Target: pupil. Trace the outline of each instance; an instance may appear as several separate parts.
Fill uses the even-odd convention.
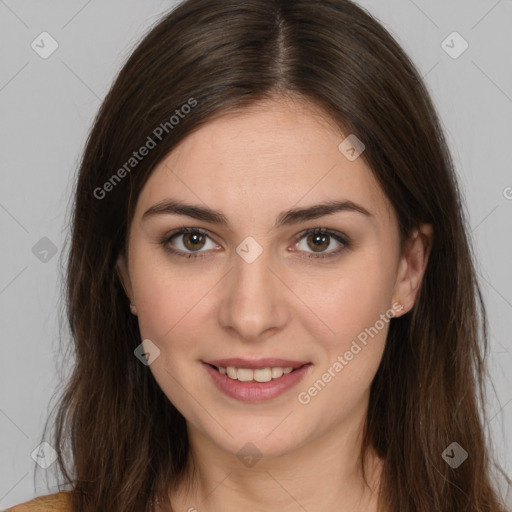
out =
[[[316,249],[325,249],[329,244],[327,240],[329,239],[328,235],[320,234],[314,234],[313,236],[312,234],[314,244]]]
[[[201,234],[197,233],[187,233],[185,237],[185,244],[188,248],[193,250],[194,249],[201,248],[202,246],[197,248],[197,244],[200,243],[202,238],[203,238]]]

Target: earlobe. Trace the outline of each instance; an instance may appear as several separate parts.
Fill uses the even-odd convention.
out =
[[[403,315],[413,308],[419,290],[422,282],[427,265],[433,242],[433,228],[431,224],[421,224],[413,232],[407,243],[399,265],[393,300],[401,303],[404,307],[401,313]]]

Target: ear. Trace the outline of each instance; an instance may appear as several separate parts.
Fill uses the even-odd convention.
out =
[[[120,253],[117,259],[115,268],[121,283],[130,302],[133,302],[133,295],[131,281],[128,270],[127,260],[124,252],[120,252]]]
[[[406,313],[413,308],[423,277],[427,264],[433,241],[433,229],[431,224],[421,224],[413,231],[412,235],[407,242],[399,263],[393,296],[393,301],[397,301],[404,306],[400,314],[395,316],[400,316]]]

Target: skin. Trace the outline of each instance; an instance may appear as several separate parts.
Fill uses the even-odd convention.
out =
[[[186,419],[196,473],[189,491],[183,485],[170,493],[174,510],[224,511],[228,510],[277,511],[377,511],[376,493],[382,462],[372,453],[367,462],[369,487],[364,485],[358,462],[362,429],[367,412],[370,385],[381,360],[389,326],[388,322],[307,405],[299,402],[298,395],[313,385],[350,347],[358,334],[371,326],[398,301],[404,308],[394,316],[407,313],[413,306],[425,270],[432,239],[431,225],[420,225],[401,254],[396,214],[361,156],[351,162],[337,147],[346,136],[319,109],[298,100],[280,98],[262,101],[244,111],[215,118],[182,141],[154,170],[139,196],[129,234],[128,259],[121,253],[117,265],[127,295],[136,307],[142,340],[150,339],[161,351],[149,368],[163,391]],[[215,387],[200,361],[235,356],[248,358],[277,357],[313,363],[304,380],[277,398],[259,403],[245,403],[226,396]],[[293,225],[273,228],[281,211],[314,205],[329,200],[349,200],[368,209],[372,217],[346,210]],[[168,197],[221,211],[228,218],[231,228],[181,215],[163,214],[141,219],[145,210]],[[335,257],[315,260],[308,255],[331,253],[343,245],[330,235],[319,249],[311,236],[301,235],[305,230],[319,227],[345,234],[352,242]],[[167,244],[179,251],[206,256],[189,259],[167,253],[161,243],[167,234],[184,226],[208,231],[207,238],[178,235]],[[250,264],[237,254],[236,247],[249,235],[262,247],[262,253]],[[236,454],[248,441],[263,455],[253,467],[245,466]]]

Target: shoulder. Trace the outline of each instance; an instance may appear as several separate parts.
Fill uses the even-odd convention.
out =
[[[37,497],[34,499],[7,509],[5,512],[72,512],[71,503],[71,492],[64,491],[44,496]]]

